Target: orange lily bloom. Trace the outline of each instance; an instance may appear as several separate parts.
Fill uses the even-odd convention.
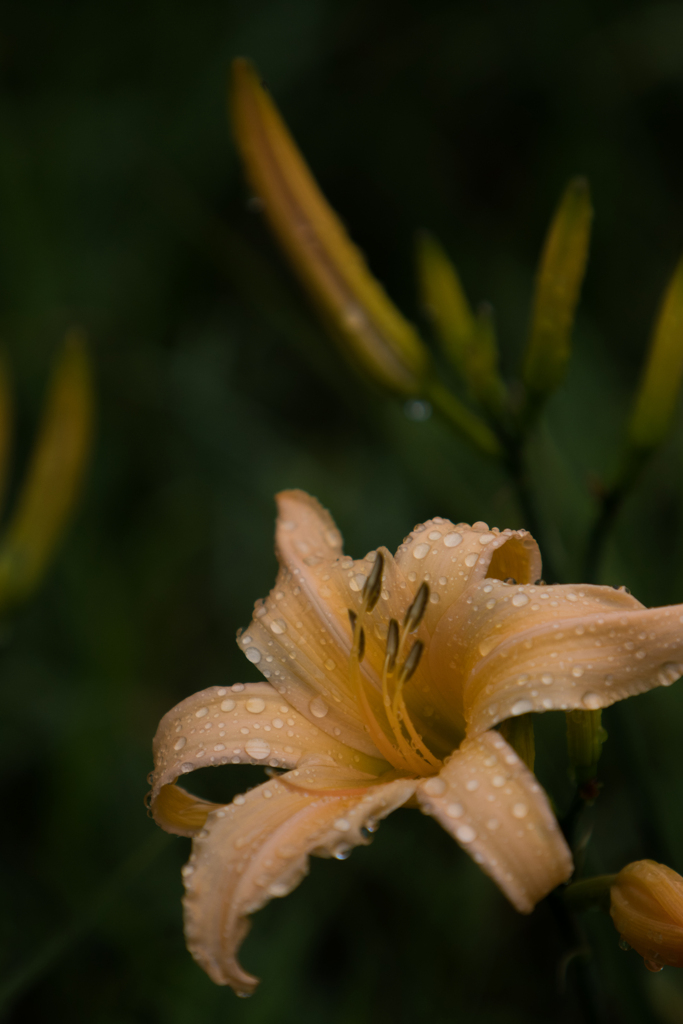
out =
[[[411,805],[434,817],[492,878],[519,911],[525,913],[573,872],[571,856],[541,785],[494,726],[508,718],[545,710],[595,709],[674,680],[683,672],[683,606],[647,610],[626,592],[598,586],[544,585],[538,547],[528,532],[491,529],[484,523],[454,525],[439,517],[416,527],[393,556],[384,547],[357,561],[343,555],[341,537],[329,513],[302,491],[280,493],[275,545],[281,568],[273,591],[256,605],[251,625],[237,639],[247,658],[268,681],[207,688],[181,702],[163,717],[154,741],[155,764],[151,805],[156,822],[170,832],[194,837],[191,857],[184,869],[186,934],[189,950],[214,981],[249,995],[258,982],[240,966],[236,953],[248,929],[248,916],[273,897],[287,895],[306,875],[309,854],[345,858],[354,846],[367,843],[378,822],[400,806]],[[177,779],[198,768],[229,763],[255,763],[286,771],[224,805],[202,801],[175,784]]]
[[[610,913],[622,939],[642,956],[649,971],[660,971],[664,965],[683,967],[683,877],[667,866],[651,860],[642,860],[627,865],[620,871],[610,889]]]

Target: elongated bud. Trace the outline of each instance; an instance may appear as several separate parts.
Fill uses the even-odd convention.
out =
[[[93,392],[84,340],[78,332],[70,332],[56,367],[44,410],[43,420],[12,519],[0,544],[0,607],[5,607],[25,598],[35,587],[46,569],[55,547],[75,505],[90,449],[93,414]]]
[[[381,552],[376,552],[376,558],[371,573],[367,578],[363,590],[363,601],[366,611],[370,612],[374,609],[381,594],[383,570],[384,568],[384,558]]]
[[[404,628],[409,633],[417,629],[424,615],[429,597],[430,592],[429,585],[424,581],[418,590],[416,595],[413,601],[405,613],[404,622]]]
[[[467,385],[474,398],[486,409],[495,415],[501,413],[505,400],[505,388],[498,370],[498,350],[490,305],[484,304],[476,316],[472,312],[455,267],[440,244],[431,235],[424,233],[418,239],[418,273],[422,302],[434,325],[436,334],[444,352]]]
[[[567,734],[567,743],[569,762],[580,787],[595,779],[603,745],[607,738],[607,733],[601,722],[601,710],[585,710],[576,709],[566,714]]]
[[[563,378],[570,353],[571,339],[575,311],[586,266],[593,213],[588,184],[584,178],[575,178],[568,184],[548,231],[539,264],[533,303],[531,328],[523,366],[523,377],[528,393],[528,413],[532,413],[543,398],[556,388]]]
[[[499,725],[499,731],[533,773],[535,760],[535,737],[533,715],[528,713],[523,715],[505,720]]]
[[[420,392],[429,364],[428,352],[413,326],[404,318],[369,271],[364,258],[325,199],[272,100],[262,86],[253,67],[244,59],[233,61],[230,107],[234,134],[251,187],[262,202],[264,212],[277,239],[331,331],[373,377],[389,388],[405,395]]]
[[[632,445],[639,449],[652,449],[661,442],[669,430],[675,409],[683,377],[683,259],[680,259],[663,297],[660,310],[654,327],[647,361],[628,429],[628,438]]]
[[[1,512],[6,488],[12,437],[12,397],[9,382],[6,361],[4,353],[0,352],[0,510]]]
[[[658,971],[665,965],[683,967],[683,878],[669,867],[650,860],[641,860],[629,864],[620,871],[611,887],[611,902],[610,911],[614,924],[622,939],[642,956],[649,970]]]

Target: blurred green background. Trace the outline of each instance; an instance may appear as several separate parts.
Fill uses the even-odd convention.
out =
[[[329,198],[400,308],[425,328],[414,284],[414,233],[433,229],[456,261],[471,299],[494,303],[506,373],[515,373],[525,337],[534,269],[548,220],[569,176],[589,176],[597,215],[569,376],[552,400],[531,444],[530,467],[550,552],[564,580],[576,579],[596,487],[612,473],[656,306],[683,244],[683,4],[609,0],[421,0],[172,0],[6,1],[0,18],[0,337],[8,352],[17,404],[15,488],[34,435],[49,371],[67,327],[81,324],[89,334],[97,386],[98,430],[88,481],[76,518],[38,596],[3,626],[0,683],[0,769],[2,777],[0,1008],[8,1021],[60,1019],[108,1024],[362,1024],[377,1021],[503,1024],[582,1021],[570,963],[560,979],[567,945],[547,904],[523,919],[434,822],[402,810],[344,864],[318,861],[298,891],[258,913],[242,959],[264,982],[248,1002],[212,985],[183,948],[180,872],[190,841],[163,836],[146,816],[143,804],[156,722],[171,705],[201,687],[258,678],[234,645],[234,634],[274,582],[272,494],[285,486],[307,489],[331,509],[356,557],[381,543],[393,549],[414,523],[434,515],[515,527],[524,525],[507,479],[432,418],[419,420],[357,376],[323,334],[249,201],[226,123],[225,90],[230,58],[241,53],[255,60]],[[589,864],[591,871],[617,871],[626,861],[650,855],[683,872],[683,683],[611,709]],[[682,496],[683,425],[680,420],[622,510],[601,567],[602,582],[627,585],[647,605],[683,601]],[[611,921],[595,914],[585,920],[605,1022],[683,1021],[683,979],[673,968],[650,976],[635,953],[621,953]],[[561,750],[564,721],[551,713],[540,723],[539,775],[563,808],[571,795]],[[197,792],[224,798],[262,779],[262,769],[238,768],[195,775]]]

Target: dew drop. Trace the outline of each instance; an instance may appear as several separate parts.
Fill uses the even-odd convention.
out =
[[[274,634],[279,635],[285,632],[286,628],[286,623],[281,619],[272,621],[270,625],[271,630]]]
[[[527,699],[521,699],[513,704],[511,711],[512,716],[516,717],[529,712],[533,710],[533,705],[531,701]]]
[[[511,603],[516,607],[521,607],[525,605],[529,602],[529,598],[527,594],[523,593],[518,593],[513,596]]]
[[[251,663],[256,664],[260,662],[261,658],[261,652],[255,647],[250,647],[245,650],[245,654],[247,658]]]
[[[496,788],[500,788],[504,786],[506,781],[505,776],[499,774],[492,777],[492,785]]]
[[[456,830],[455,835],[457,840],[462,843],[467,844],[476,839],[476,833],[474,829],[468,825],[462,825]]]
[[[574,678],[580,678],[584,673],[584,669],[580,666],[574,666],[571,673]]]
[[[325,668],[329,671],[331,671],[335,669],[336,668],[336,664],[333,659],[327,659],[324,664]]]
[[[498,819],[494,817],[490,819],[486,822],[486,826],[489,830],[494,831],[498,828],[500,823]]]
[[[432,796],[438,796],[443,794],[447,788],[444,780],[438,776],[434,776],[425,781],[423,788],[426,793]]]
[[[445,536],[443,542],[445,547],[450,548],[456,547],[461,543],[463,538],[461,534],[457,532],[451,532]]]
[[[420,560],[424,559],[429,552],[430,548],[430,545],[426,543],[422,543],[413,548],[412,553],[414,558]]]
[[[476,791],[479,787],[479,781],[476,779],[471,779],[466,783],[465,787],[467,791],[472,792]]]
[[[472,554],[467,555],[464,560],[464,564],[469,567],[473,567],[478,561],[479,555],[475,553],[470,553]]]
[[[461,817],[464,812],[462,805],[458,803],[451,803],[446,806],[445,812],[448,817],[456,819]]]
[[[310,701],[309,708],[312,715],[317,718],[324,718],[328,713],[329,709],[323,698],[319,696]]]
[[[227,712],[232,711],[235,707],[235,701],[231,699],[227,699],[222,702],[220,706],[222,711]]]
[[[259,697],[252,697],[247,700],[245,706],[249,713],[258,714],[264,711],[266,706],[265,701]]]
[[[203,707],[194,713],[196,718],[202,718],[208,715],[209,711],[208,707]]]
[[[553,682],[553,675],[546,673],[541,676],[541,682],[545,685],[551,685]]]
[[[185,736],[181,736],[174,745],[174,750],[179,751],[184,747],[187,741]]]
[[[522,819],[527,816],[528,812],[528,806],[521,802],[514,804],[512,808],[512,815],[518,819]]]
[[[602,701],[600,695],[592,691],[587,691],[582,697],[582,702],[585,707],[591,710],[598,710],[602,705]]]
[[[256,760],[261,760],[266,758],[271,754],[271,749],[268,743],[260,739],[250,739],[245,744],[245,749],[248,755]]]
[[[351,827],[350,823],[347,819],[343,818],[338,818],[334,823],[334,827],[337,831],[344,832],[348,832]]]

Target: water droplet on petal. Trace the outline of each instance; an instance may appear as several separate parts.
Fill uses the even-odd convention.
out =
[[[584,673],[584,669],[580,666],[573,666],[571,674],[576,678],[580,678]]]
[[[585,707],[591,710],[598,710],[602,705],[602,700],[599,694],[592,691],[587,691],[582,698],[582,702]]]
[[[261,652],[255,647],[250,647],[245,650],[245,654],[247,658],[251,663],[256,664],[260,662],[261,658]]]
[[[270,625],[271,630],[274,634],[279,635],[285,632],[286,628],[286,623],[281,619],[272,621]]]
[[[423,543],[416,546],[412,551],[413,557],[419,560],[424,559],[429,552],[431,546],[427,543]]]
[[[227,712],[232,711],[235,707],[235,701],[231,699],[227,699],[222,702],[220,706],[222,711]]]
[[[457,532],[451,532],[445,536],[443,542],[445,547],[452,548],[457,546],[461,543],[463,538],[461,534]]]
[[[319,696],[310,701],[309,708],[312,715],[317,718],[324,718],[328,713],[329,709],[323,698]]]
[[[209,714],[208,707],[203,707],[194,713],[196,718],[202,718]]]
[[[512,808],[512,814],[515,818],[520,819],[524,818],[528,813],[528,806],[521,802],[514,804]]]
[[[464,812],[462,805],[458,803],[451,803],[447,805],[445,812],[448,817],[453,818],[458,818],[462,816]]]
[[[336,668],[336,664],[333,659],[327,659],[324,664],[325,668],[329,671],[331,671],[335,669]]]
[[[265,701],[259,697],[252,697],[247,700],[245,705],[248,712],[255,714],[258,714],[264,711],[266,706]]]
[[[437,776],[435,776],[430,778],[425,782],[423,787],[426,793],[433,796],[438,796],[443,794],[447,788],[444,780]]]
[[[271,752],[271,748],[264,740],[258,739],[250,739],[245,744],[245,750],[249,756],[257,760],[261,760],[267,758]]]
[[[181,736],[174,745],[174,750],[179,751],[184,747],[187,741],[185,736]]]
[[[476,837],[476,833],[474,829],[468,825],[462,825],[456,830],[455,835],[458,841],[466,844],[472,842]]]
[[[541,676],[541,682],[545,685],[551,685],[553,682],[553,675],[546,673]]]
[[[343,818],[338,818],[334,823],[334,827],[337,831],[344,832],[349,831],[351,827],[350,823],[347,819]]]
[[[521,607],[525,605],[529,602],[529,598],[527,594],[523,593],[518,593],[513,596],[511,603],[516,607]]]
[[[533,705],[531,701],[527,699],[521,699],[513,704],[511,711],[511,715],[515,717],[533,711]]]

